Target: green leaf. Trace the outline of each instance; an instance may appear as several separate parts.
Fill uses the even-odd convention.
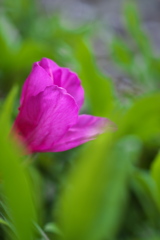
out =
[[[37,223],[34,223],[36,229],[40,235],[41,237],[42,235],[42,239],[45,240],[50,240],[46,234]]]
[[[8,222],[1,218],[0,219],[0,224],[8,226]]]
[[[124,116],[124,118],[122,118],[121,123],[119,126],[119,131],[117,131],[117,136],[128,134],[134,134],[140,137],[142,140],[147,141],[158,138],[160,131],[159,125],[160,119],[160,103],[159,105],[160,99],[160,93],[159,93],[148,96],[146,96],[134,102],[133,105]]]
[[[117,37],[116,37],[112,39],[111,44],[111,50],[113,59],[126,71],[129,73],[131,73],[132,63],[133,65],[133,60],[134,56],[132,51],[131,50],[123,40]]]
[[[15,96],[17,88],[14,88],[9,95],[3,107],[3,110],[0,116],[0,133],[1,131],[0,140],[1,151],[0,156],[1,159],[0,164],[0,170],[3,186],[6,201],[5,205],[6,204],[9,210],[10,215],[10,219],[15,228],[16,232],[17,238],[21,240],[21,239],[25,240],[32,239],[33,235],[32,222],[35,218],[35,211],[32,199],[32,193],[29,181],[26,170],[21,163],[21,151],[17,147],[11,140],[9,135],[10,135],[11,126],[10,123],[10,118],[13,106]],[[12,239],[16,239],[12,236],[11,237]]]
[[[138,11],[137,7],[134,1],[130,0],[132,1],[126,1],[126,3],[124,6],[124,20],[128,31],[136,42],[138,46],[143,53],[146,57],[150,57],[152,54],[151,55],[151,51],[152,53],[150,44],[149,39],[146,35],[144,31],[142,30],[140,17]]]
[[[95,60],[93,56],[92,51],[89,47],[89,46],[83,38],[79,38],[76,42],[75,52],[75,56],[80,66],[80,76],[85,90],[91,104],[92,113],[95,115],[98,115],[106,117],[111,111],[113,107],[114,102],[113,101],[113,87],[111,79],[105,76],[101,73],[96,65]]]
[[[63,235],[63,240],[98,240],[108,238],[106,239],[111,239],[115,237],[117,229],[121,221],[122,211],[127,199],[126,196],[127,178],[130,171],[130,161],[133,157],[133,152],[131,148],[126,147],[126,140],[124,139],[112,146],[112,137],[109,135],[104,135],[100,137],[86,148],[79,158],[76,165],[71,172],[68,179],[67,185],[63,192],[62,191],[59,218],[60,227]]]
[[[157,187],[157,199],[159,207],[160,209],[160,153],[158,153],[158,154],[154,160],[151,166],[151,175],[155,182]]]
[[[149,172],[137,169],[133,172],[132,185],[133,188],[136,195],[137,196],[145,214],[150,222],[156,226],[160,226],[157,224],[160,224],[159,220],[159,216],[160,212],[158,208],[159,207],[157,204],[157,188],[155,182]]]
[[[60,235],[61,235],[61,232],[56,224],[52,222],[48,223],[47,223],[44,228],[44,231],[47,232],[54,233]]]
[[[137,47],[137,53],[135,59],[134,57],[133,69],[133,73],[138,80],[143,84],[145,84],[145,88],[144,86],[141,86],[149,92],[157,90],[155,85],[154,68],[152,68],[152,64],[154,55],[149,39],[142,26],[140,18],[140,14],[139,14],[137,6],[134,1],[130,0],[131,1],[126,1],[126,3],[124,6],[124,19],[127,30],[130,34],[133,40],[133,41]]]
[[[13,24],[5,14],[1,14],[0,19],[0,35],[4,40],[7,46],[11,52],[14,52],[17,48],[21,41],[21,38],[17,28],[13,25]]]

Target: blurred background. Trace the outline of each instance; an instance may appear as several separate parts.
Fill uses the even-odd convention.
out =
[[[159,0],[65,0],[44,0],[38,1],[32,0],[0,0],[0,130],[1,134],[0,139],[1,153],[0,171],[2,175],[0,200],[0,239],[47,240],[52,239],[75,240],[160,240],[160,234],[160,98],[160,18],[159,14],[160,4]],[[68,151],[59,153],[42,153],[27,157],[15,152],[14,147],[9,144],[5,138],[10,130],[18,111],[20,91],[25,79],[28,75],[34,62],[39,60],[43,57],[51,58],[60,65],[67,67],[78,73],[85,91],[85,102],[82,112],[111,119],[117,125],[118,131],[104,134],[93,141]],[[34,229],[29,223],[34,220]],[[15,86],[19,87],[15,95]]]

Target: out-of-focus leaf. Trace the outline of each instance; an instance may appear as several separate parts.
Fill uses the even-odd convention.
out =
[[[0,224],[8,226],[8,222],[1,218],[0,219]]]
[[[157,185],[159,189],[160,192],[160,153],[159,153],[153,162],[151,168],[151,173],[153,178],[157,184]]]
[[[151,55],[151,51],[152,53],[150,44],[149,39],[146,35],[142,29],[141,24],[140,18],[137,7],[134,1],[130,0],[132,1],[126,1],[126,3],[124,6],[124,18],[125,22],[128,32],[130,32],[132,36],[138,45],[140,49],[146,57],[150,57],[152,54]]]
[[[152,58],[151,67],[154,72],[155,76],[154,74],[155,77],[155,81],[156,79],[157,83],[159,83],[160,73],[160,58],[156,56],[157,57],[154,57]]]
[[[79,38],[76,43],[75,52],[75,56],[78,61],[80,69],[79,73],[82,80],[82,83],[84,87],[90,101],[93,114],[97,115],[104,116],[106,117],[110,112],[112,109],[114,104],[113,99],[113,88],[111,79],[110,79],[102,74],[98,69],[96,65],[95,60],[93,56],[92,51],[89,47],[89,46],[83,38]]]
[[[64,240],[71,240],[75,239],[80,240],[99,240],[104,238],[111,239],[115,237],[117,228],[122,219],[120,218],[123,216],[122,211],[124,204],[127,200],[126,196],[127,176],[129,176],[130,168],[130,161],[135,161],[135,151],[139,151],[139,147],[129,147],[131,142],[127,139],[123,139],[112,146],[112,137],[104,135],[88,146],[80,157],[72,172],[70,173],[68,183],[61,196],[61,200],[59,221]],[[129,145],[126,145],[128,141]]]
[[[152,164],[151,169],[151,173],[152,177],[154,180],[156,184],[157,190],[157,199],[159,207],[160,209],[160,152],[156,157]]]
[[[10,124],[11,126],[10,120],[13,107],[14,101],[17,91],[17,87],[14,87],[10,93],[7,99],[6,98],[6,102],[3,105],[1,110],[0,121],[1,125],[0,123],[1,130],[4,130],[1,132],[4,133],[4,137],[2,133],[1,135],[1,136],[3,136],[3,138],[0,139],[6,139],[7,135],[8,136],[10,129]]]
[[[16,28],[4,14],[1,14],[0,17],[0,35],[4,37],[5,42],[9,48],[11,52],[12,51],[15,51],[20,43],[21,42],[21,38],[17,28]]]
[[[126,3],[124,9],[124,17],[125,23],[127,30],[130,34],[133,39],[133,41],[137,47],[138,49],[137,53],[134,58],[133,68],[132,71],[134,75],[138,80],[139,83],[145,84],[144,89],[148,90],[147,91],[147,92],[151,92],[157,90],[157,88],[154,69],[152,62],[153,62],[154,54],[149,39],[142,26],[141,20],[140,19],[140,15],[138,11],[137,7],[134,1],[130,0],[131,1],[126,1]]]
[[[6,202],[7,207],[8,205],[8,211],[10,215],[10,219],[15,227],[17,238],[25,240],[32,239],[33,235],[33,231],[32,222],[35,218],[35,213],[33,204],[32,199],[32,193],[27,175],[21,163],[21,157],[19,152],[17,148],[9,138],[11,126],[10,123],[10,116],[12,111],[16,89],[14,88],[7,99],[3,107],[3,110],[0,116],[0,133],[1,131],[0,142],[1,150],[0,157],[1,161],[0,162],[0,169],[3,186]],[[15,239],[13,236],[10,238]]]
[[[160,214],[157,203],[157,188],[155,183],[149,172],[142,171],[140,170],[136,170],[133,175],[132,182],[132,184],[134,191],[136,194],[139,200],[148,219],[151,222],[157,227],[160,223],[159,218],[159,214]]]
[[[111,45],[111,50],[113,59],[118,63],[118,65],[122,66],[126,72],[127,71],[129,74],[131,71],[131,70],[133,62],[133,52],[131,50],[123,40],[117,37],[113,39],[112,38]]]
[[[42,238],[44,240],[50,240],[46,234],[40,226],[36,223],[34,224],[36,229]]]
[[[113,99],[113,84],[110,78],[102,74],[102,73],[98,68],[96,64],[96,60],[94,59],[93,52],[90,47],[88,42],[86,40],[87,31],[82,29],[78,31],[70,31],[64,28],[60,25],[58,26],[60,26],[55,33],[56,37],[62,40],[62,39],[72,48],[73,52],[73,57],[76,61],[78,65],[78,69],[77,71],[82,81],[82,83],[85,89],[86,95],[88,96],[93,114],[103,116],[108,116],[108,115],[112,110],[114,104]]]
[[[57,234],[60,235],[61,235],[61,233],[59,229],[55,223],[51,222],[49,223],[47,223],[44,228],[44,231]]]
[[[4,71],[8,71],[8,64],[10,63],[10,59],[12,59],[13,55],[16,50],[17,45],[16,45],[17,43],[18,42],[17,38],[18,32],[17,34],[16,28],[14,28],[6,17],[7,16],[1,15],[0,18],[0,49],[1,55],[3,58],[1,56],[0,60],[0,69]],[[17,42],[15,41],[17,40]]]
[[[11,20],[19,29],[23,35],[26,35],[28,32],[29,27],[36,16],[36,11],[37,13],[35,6],[35,0],[31,1],[32,0],[15,0],[14,2],[11,0],[4,0],[3,2],[3,6],[6,13]]]
[[[49,51],[48,47],[44,45],[31,40],[25,40],[27,41],[23,41],[23,43],[20,48],[15,57],[17,61],[14,61],[14,69],[15,73],[16,81],[20,79],[21,80],[23,79],[21,79],[24,74],[24,72],[26,76],[23,77],[26,77],[29,73],[29,72],[33,63],[40,60],[43,57],[53,58],[53,53],[50,51]],[[24,78],[23,81],[25,80]],[[27,73],[28,70],[28,74]],[[19,76],[20,74],[20,78]]]
[[[160,132],[160,124],[159,126],[160,118],[160,95],[159,93],[144,97],[141,99],[133,103],[133,105],[129,111],[126,114],[122,120],[121,124],[119,127],[119,131],[117,132],[118,136],[122,134],[122,135],[127,134],[133,134],[137,135],[142,139],[146,141],[148,141],[155,137],[155,138],[159,136]]]

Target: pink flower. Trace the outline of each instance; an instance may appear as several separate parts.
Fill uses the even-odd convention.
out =
[[[84,101],[84,91],[81,85],[81,83],[77,75],[66,68],[59,67],[56,63],[49,59],[44,58],[39,62],[34,63],[32,70],[25,82],[22,91],[20,103],[19,113],[14,123],[14,127],[28,148],[32,152],[56,152],[68,150],[95,138],[99,134],[103,133],[111,123],[108,119],[89,115],[79,115],[79,111]]]

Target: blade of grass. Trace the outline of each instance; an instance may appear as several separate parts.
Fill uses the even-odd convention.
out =
[[[33,230],[32,223],[35,218],[35,211],[32,199],[32,193],[27,174],[21,163],[21,154],[18,150],[16,145],[9,139],[10,125],[10,118],[13,106],[15,96],[16,92],[16,88],[14,88],[9,95],[3,107],[3,111],[0,117],[0,133],[1,131],[0,142],[1,149],[0,156],[0,170],[6,202],[6,204],[9,210],[11,220],[16,230],[16,234],[18,239],[23,240],[33,239]],[[11,238],[13,239],[13,235]]]

